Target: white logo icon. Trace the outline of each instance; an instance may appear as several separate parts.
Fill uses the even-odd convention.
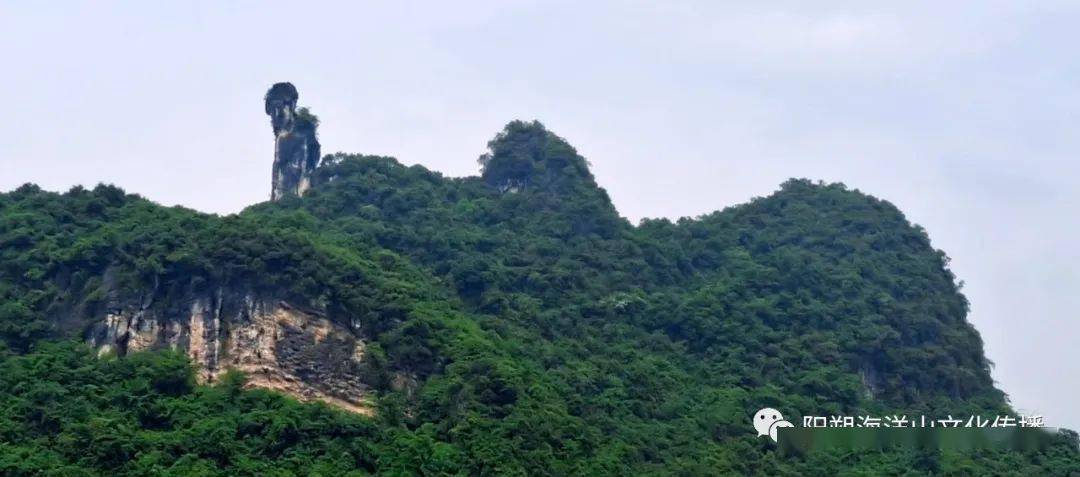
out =
[[[775,409],[771,408],[764,408],[756,412],[753,418],[754,427],[757,431],[759,436],[768,435],[775,443],[777,440],[777,429],[781,427],[794,427],[792,423],[784,419],[781,413]]]

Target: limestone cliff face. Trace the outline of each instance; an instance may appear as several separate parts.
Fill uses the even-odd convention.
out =
[[[232,290],[218,289],[208,293],[188,294],[179,300],[171,299],[169,306],[156,306],[152,300],[113,301],[105,315],[90,328],[86,339],[102,353],[114,352],[121,356],[138,351],[168,348],[186,353],[197,368],[200,382],[213,382],[229,369],[243,371],[248,377],[247,386],[268,388],[284,392],[302,400],[319,400],[354,412],[370,414],[373,409],[368,388],[363,381],[361,360],[364,354],[364,342],[347,327],[327,319],[317,310],[304,309],[275,298]]]
[[[312,173],[318,164],[321,153],[316,131],[319,121],[305,109],[297,110],[298,93],[292,83],[275,83],[265,95],[265,112],[270,116],[275,139],[275,150],[272,174],[271,200],[277,200],[288,195],[301,196],[310,188]]]

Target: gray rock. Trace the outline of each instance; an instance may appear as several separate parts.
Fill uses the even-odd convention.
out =
[[[304,108],[297,110],[298,92],[290,82],[275,83],[265,95],[265,112],[270,116],[275,139],[275,155],[273,164],[271,200],[277,200],[288,195],[301,196],[311,185],[311,176],[319,161],[321,152],[316,132],[318,119]]]

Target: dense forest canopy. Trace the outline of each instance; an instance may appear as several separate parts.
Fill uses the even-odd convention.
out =
[[[0,474],[11,475],[743,475],[959,474],[1067,475],[1080,471],[1076,433],[1062,432],[1056,445],[1039,452],[930,453],[906,450],[779,456],[773,443],[756,436],[748,418],[761,406],[783,409],[786,416],[852,414],[989,415],[1012,413],[1004,394],[994,387],[978,333],[966,319],[968,306],[942,252],[893,205],[840,185],[790,179],[774,194],[694,219],[648,219],[635,226],[622,218],[574,148],[536,122],[513,122],[490,142],[479,177],[451,178],[389,158],[343,154],[326,155],[305,198],[289,197],[224,217],[165,207],[106,185],[56,194],[28,185],[0,196]],[[378,402],[374,417],[361,416],[243,386],[244,376],[233,372],[213,385],[198,385],[184,355],[166,350],[100,358],[82,339],[118,290],[134,294],[153,288],[166,297],[225,285],[271,291],[355,325],[368,344],[364,371]]]

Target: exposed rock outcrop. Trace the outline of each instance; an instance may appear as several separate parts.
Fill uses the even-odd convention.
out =
[[[156,307],[149,301],[127,301],[128,305],[112,305],[102,320],[90,328],[87,339],[102,354],[113,352],[121,355],[144,350],[168,348],[185,352],[196,365],[200,382],[213,382],[231,368],[247,374],[247,385],[278,390],[303,400],[319,400],[354,412],[370,414],[373,410],[367,385],[363,381],[364,342],[348,329],[326,318],[318,311],[297,307],[278,299],[219,289],[214,292],[187,296],[170,307]]]
[[[311,176],[320,159],[320,147],[316,132],[319,120],[305,108],[297,109],[298,91],[290,82],[275,83],[265,95],[265,112],[270,116],[275,138],[275,150],[272,174],[271,200],[277,200],[288,195],[302,196],[311,185]]]

